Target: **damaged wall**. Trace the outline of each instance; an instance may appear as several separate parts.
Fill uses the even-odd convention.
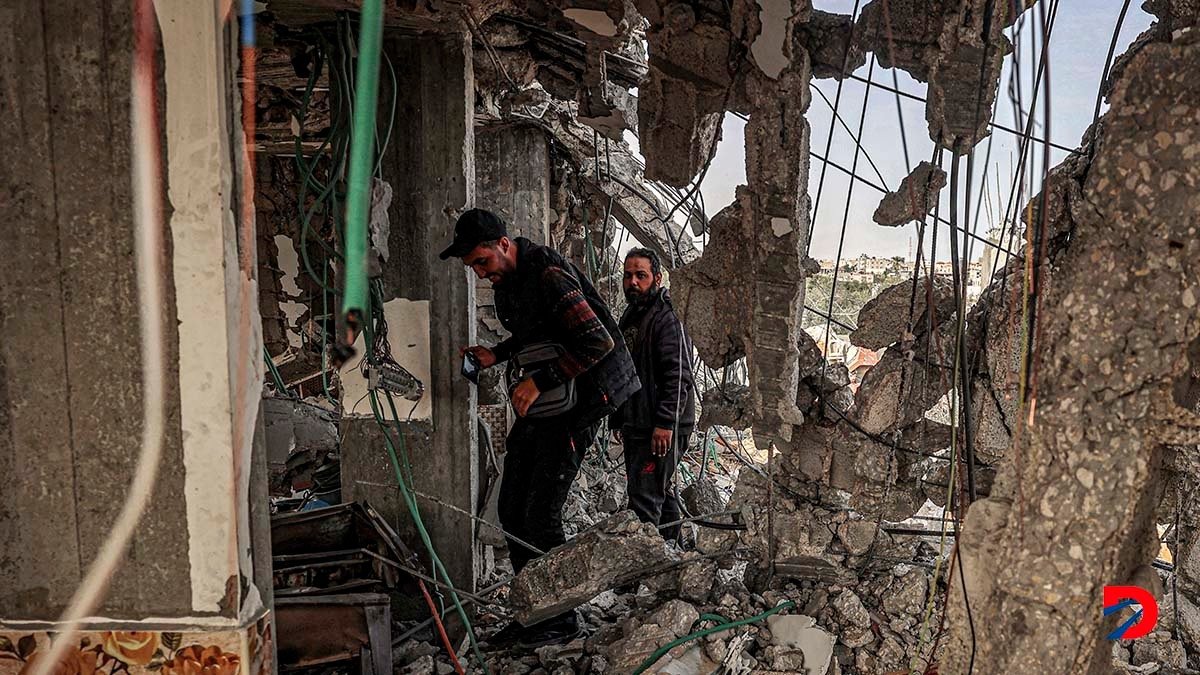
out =
[[[105,7],[28,3],[4,12],[17,37],[4,43],[0,75],[19,112],[0,121],[0,135],[10,149],[2,182],[18,212],[0,235],[15,261],[1,272],[0,415],[0,464],[11,488],[0,491],[0,603],[4,625],[56,620],[93,560],[124,502],[137,458],[143,411],[132,208],[130,119],[133,18],[128,5]],[[165,339],[165,443],[154,495],[105,598],[84,631],[134,627],[153,642],[187,624],[192,644],[217,645],[247,666],[264,664],[263,641],[252,649],[248,636],[270,634],[269,556],[264,554],[267,504],[264,448],[258,428],[262,371],[252,235],[232,209],[244,145],[229,121],[236,106],[226,20],[212,6],[168,4],[158,7],[163,176],[166,304],[161,310]],[[57,624],[0,635],[5,669],[22,668],[46,645]],[[162,656],[182,667],[190,652],[168,648]],[[67,662],[86,668],[89,656],[81,651]]]
[[[1099,673],[1109,671],[1109,642],[1096,606],[1103,585],[1131,583],[1157,551],[1153,518],[1164,488],[1168,444],[1197,443],[1198,419],[1172,397],[1179,377],[1189,372],[1188,348],[1200,333],[1195,307],[1200,296],[1199,174],[1196,168],[1200,91],[1190,74],[1200,63],[1200,47],[1189,33],[1135,48],[1112,89],[1109,111],[1090,133],[1091,157],[1075,188],[1047,198],[1065,200],[1068,208],[1048,213],[1044,236],[1070,231],[1070,246],[1056,259],[1041,307],[1035,364],[1036,410],[1014,438],[1013,462],[1001,471],[994,496],[971,506],[959,552],[964,561],[965,585],[954,583],[946,664],[956,673],[972,653],[980,672],[999,672],[1014,667]],[[1194,26],[1198,17],[1181,3],[1153,7],[1161,19]],[[976,612],[973,640],[967,630],[964,595]]]

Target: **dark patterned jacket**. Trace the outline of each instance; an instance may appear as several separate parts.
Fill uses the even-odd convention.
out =
[[[555,364],[537,374],[533,380],[542,392],[571,379],[575,379],[577,403],[570,414],[577,425],[586,426],[609,415],[639,389],[640,385],[632,359],[609,309],[592,285],[573,265],[552,249],[534,243],[523,237],[517,237],[517,265],[515,273],[495,290],[495,304],[499,321],[512,335],[492,349],[499,361],[506,361],[527,345],[538,342],[556,342],[567,351]]]

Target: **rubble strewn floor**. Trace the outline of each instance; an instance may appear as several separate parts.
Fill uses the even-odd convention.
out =
[[[1012,27],[1030,2],[872,0],[856,18],[814,10],[807,1],[701,3],[646,1],[490,8],[475,39],[475,115],[486,124],[524,123],[545,132],[550,151],[547,236],[619,307],[619,275],[603,275],[595,261],[617,259],[617,223],[668,262],[673,298],[704,366],[738,380],[702,385],[700,425],[681,473],[688,523],[681,542],[668,544],[627,510],[620,448],[593,448],[569,496],[563,519],[570,540],[510,579],[501,536],[489,529],[476,628],[484,643],[512,618],[529,624],[578,605],[585,635],[568,643],[532,649],[485,647],[487,666],[496,673],[712,672],[746,673],[1183,672],[1200,646],[1200,530],[1188,496],[1200,483],[1194,446],[1200,438],[1196,304],[1200,303],[1197,173],[1196,2],[1179,0],[1146,3],[1160,18],[1114,65],[1106,92],[1112,106],[1022,210],[1025,236],[970,305],[948,276],[928,270],[878,292],[859,312],[848,341],[880,354],[865,374],[836,359],[800,325],[806,283],[821,267],[809,257],[809,111],[811,78],[846,78],[867,61],[903,70],[928,86],[924,114],[939,157],[956,164],[987,134]],[[1171,521],[1163,493],[1175,493],[1173,589],[1156,633],[1133,645],[1106,642],[1097,605],[1103,585],[1128,582],[1163,588],[1154,561],[1156,524]],[[745,119],[745,182],[710,220],[681,193],[708,171],[727,111]],[[292,427],[267,425],[285,448],[272,457],[280,496],[336,471],[327,428],[300,442],[317,413],[306,410]],[[949,177],[942,167],[922,161],[879,203],[874,222],[891,228],[935,217]],[[400,672],[443,674],[454,670],[423,618],[397,617],[394,661]],[[669,193],[690,213],[676,221],[666,212]],[[701,253],[683,228],[709,236]],[[624,140],[635,130],[644,165]],[[695,632],[753,619],[675,644]],[[270,339],[284,345],[289,337],[276,325]],[[276,278],[269,293],[286,297]]]

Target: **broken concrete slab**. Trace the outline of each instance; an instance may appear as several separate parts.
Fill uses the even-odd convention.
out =
[[[512,582],[509,603],[516,619],[526,626],[582,604],[602,592],[644,577],[677,560],[653,525],[641,523],[634,512],[626,510],[610,516],[565,544],[530,562]]]
[[[732,279],[738,278],[738,271],[750,255],[748,234],[745,230],[743,199],[739,199],[716,214],[710,221],[710,240],[703,256],[699,260],[672,271],[672,296],[687,331],[705,365],[713,369],[727,366],[746,355],[747,344],[750,340],[749,329],[753,307],[750,287],[745,283],[731,283]]]
[[[730,32],[728,19],[710,11],[699,11],[688,3],[643,0],[638,7],[650,23],[646,36],[649,49],[649,76],[639,85],[638,126],[640,147],[646,157],[646,177],[681,189],[691,182],[714,152],[734,77],[731,55],[734,39]]]
[[[701,401],[701,413],[698,425],[699,429],[705,430],[715,426],[720,426],[743,430],[749,428],[753,423],[749,388],[744,385],[728,383],[722,386],[713,387],[702,394]]]
[[[896,191],[887,193],[881,200],[873,215],[873,220],[878,224],[886,226],[901,226],[911,222],[920,221],[937,206],[939,192],[947,185],[947,173],[939,167],[927,161],[923,161],[905,177]]]
[[[675,637],[680,637],[690,632],[691,628],[699,618],[699,613],[695,607],[689,603],[678,599],[674,599],[666,602],[650,614],[647,618],[647,622],[657,624],[671,631]]]
[[[956,304],[952,283],[942,276],[917,278],[915,288],[912,280],[907,280],[885,289],[865,304],[859,312],[856,329],[850,334],[850,341],[858,346],[874,350],[880,350],[907,339],[911,339],[924,334],[928,331],[928,311],[931,306],[934,326],[941,325],[952,317]]]
[[[894,348],[884,351],[878,363],[866,372],[855,397],[855,406],[849,417],[868,433],[877,434],[904,428],[920,420],[950,390],[955,346],[954,321],[942,323],[931,335],[920,335],[905,354]],[[977,348],[981,325],[968,320],[966,342],[968,352]]]
[[[767,618],[768,627],[771,633],[771,643],[777,647],[800,651],[803,655],[803,670],[797,671],[810,675],[825,675],[829,673],[833,658],[834,636],[828,632],[816,626],[816,621],[813,617],[802,615],[780,615],[776,614]]]
[[[901,68],[921,82],[929,82],[926,113],[931,140],[956,153],[963,153],[987,135],[988,126],[999,83],[1000,67],[1012,46],[1002,31],[1014,22],[1021,11],[1010,11],[1010,3],[973,0],[962,2],[955,0],[876,0],[863,7],[854,39],[865,49],[872,51],[882,66]],[[990,27],[988,36],[982,35],[985,24]],[[984,18],[990,7],[993,15]]]
[[[841,79],[866,63],[866,57],[860,40],[851,41],[851,34],[854,29],[854,23],[850,16],[813,9],[807,21],[797,24],[793,34],[794,39],[808,50],[812,63],[812,74],[814,78],[824,79],[829,78]]]

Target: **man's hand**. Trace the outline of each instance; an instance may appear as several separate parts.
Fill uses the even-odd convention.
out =
[[[671,447],[673,434],[672,430],[659,428],[655,428],[652,435],[651,444],[651,449],[653,454],[660,457],[665,456]]]
[[[511,399],[511,403],[517,415],[523,417],[527,412],[529,408],[537,399],[541,394],[532,378],[527,378],[519,383],[513,391]]]
[[[486,369],[496,364],[497,360],[495,355],[490,348],[479,346],[470,346],[472,347],[460,348],[459,353],[460,357],[465,356],[466,353],[471,353],[479,362],[481,368]]]
[[[620,429],[612,429],[612,433],[614,440],[618,443],[623,443],[623,437],[622,433]]]

